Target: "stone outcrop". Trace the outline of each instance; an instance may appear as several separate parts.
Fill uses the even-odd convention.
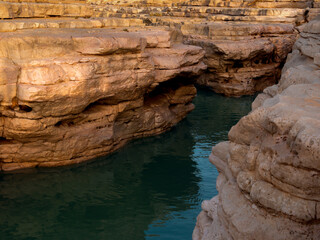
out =
[[[203,32],[208,36],[204,39],[197,37],[188,37],[187,43],[203,47],[206,53],[205,63],[208,65],[208,71],[200,76],[196,82],[201,86],[208,87],[216,92],[229,96],[233,96],[250,95],[261,91],[265,88],[277,82],[280,75],[282,65],[291,49],[296,38],[296,34],[293,25],[287,24],[243,23],[216,23],[214,22],[206,25],[201,24],[183,27],[183,30],[190,33],[197,32]]]
[[[311,19],[318,13],[317,9],[318,5],[310,1],[240,1],[209,0],[197,1],[187,0],[168,1],[162,0],[140,1],[129,1],[91,0],[90,3],[106,6],[109,17],[135,18],[144,19],[144,23],[151,25],[165,25],[179,29],[183,33],[185,43],[200,46],[206,50],[205,62],[208,66],[207,72],[196,80],[198,85],[228,96],[238,96],[251,94],[262,91],[266,87],[270,86],[278,82],[281,70],[287,55],[291,51],[298,32],[295,27]]]
[[[251,94],[277,82],[282,65],[297,36],[297,26],[313,18],[318,12],[317,3],[304,0],[294,1],[248,1],[178,0],[174,1],[160,0],[116,0],[67,0],[62,2],[58,0],[0,0],[0,75],[0,163],[2,171],[7,171],[30,167],[55,166],[77,163],[113,151],[132,138],[160,133],[168,129],[184,117],[192,108],[191,101],[195,94],[194,83],[229,96]]]
[[[235,1],[217,0],[138,0],[131,1],[125,0],[68,0],[61,3],[57,0],[7,0],[0,2],[0,17],[4,19],[0,24],[0,31],[5,32],[15,31],[23,29],[52,28],[120,28],[168,26],[182,32],[185,44],[193,44],[204,48],[206,53],[204,61],[208,66],[206,73],[196,79],[197,84],[228,96],[237,96],[252,94],[276,83],[279,79],[281,69],[287,55],[291,50],[298,32],[295,27],[313,19],[319,12],[319,2],[307,0],[292,1],[284,0],[279,1],[261,0],[239,0]]]
[[[201,60],[204,54],[200,47],[184,45],[176,41],[176,32],[162,29],[140,30],[132,32],[102,29],[59,29],[52,31],[44,29],[11,32],[0,34],[0,76],[0,166],[3,171],[10,171],[25,168],[59,166],[77,163],[111,152],[133,138],[158,134],[167,130],[183,118],[193,107],[192,100],[196,94],[196,89],[189,80],[202,72],[206,67]]]
[[[320,17],[300,27],[301,34],[285,64],[279,84],[267,88],[256,99],[253,104],[253,111],[248,115],[242,118],[229,132],[229,141],[220,143],[213,148],[209,160],[219,169],[219,176],[217,180],[219,195],[208,201],[204,201],[202,205],[203,210],[198,217],[193,236],[193,240],[218,239],[287,239],[320,239],[320,233],[320,157],[319,153],[320,145],[320,73],[320,37]]]

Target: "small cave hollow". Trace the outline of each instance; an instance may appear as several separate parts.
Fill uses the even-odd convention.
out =
[[[233,65],[233,68],[243,68],[244,66],[242,62],[243,61],[235,61]]]
[[[25,112],[31,112],[33,110],[30,106],[24,105],[19,105],[19,107],[20,111]]]
[[[63,126],[67,126],[69,127],[75,125],[74,119],[65,119],[67,120],[62,120],[57,122],[54,126],[57,127]]]
[[[11,142],[7,139],[8,138],[3,137],[0,137],[0,144],[3,144]]]
[[[148,92],[144,95],[144,100],[146,104],[151,103],[155,101],[165,94],[170,93],[168,92],[174,91],[181,87],[182,86],[188,85],[194,83],[192,80],[193,79],[184,79],[186,78],[180,79],[183,77],[178,77],[171,80],[164,82],[159,83],[156,87]]]

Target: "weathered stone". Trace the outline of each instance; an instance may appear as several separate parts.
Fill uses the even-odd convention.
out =
[[[132,28],[139,26],[160,25],[169,26],[183,32],[185,43],[203,47],[206,51],[205,62],[208,66],[207,72],[197,79],[197,84],[228,96],[239,96],[259,92],[278,81],[280,76],[280,70],[288,53],[291,49],[298,32],[295,27],[314,18],[318,12],[318,3],[307,0],[286,1],[261,0],[257,1],[239,0],[235,1],[215,0],[137,0],[133,1],[123,0],[67,0],[61,3],[57,0],[7,0],[0,3],[0,16],[6,20],[0,22],[0,32],[11,32],[23,29],[52,28],[85,28],[89,29],[96,28],[117,28],[123,31],[136,31]],[[304,51],[312,52],[312,43]]]
[[[79,29],[70,30],[61,29],[51,32],[45,29],[39,29],[10,33],[1,33],[0,50],[2,69],[0,85],[3,89],[0,102],[1,136],[0,152],[2,171],[8,171],[37,166],[41,167],[62,166],[81,162],[113,151],[132,138],[158,134],[172,127],[193,109],[192,100],[196,93],[194,86],[190,83],[190,78],[201,73],[206,67],[201,61],[204,53],[201,48],[171,42],[171,31],[161,30],[129,32],[98,29],[93,30]]]
[[[265,88],[277,82],[280,72],[281,63],[285,60],[285,56],[290,52],[295,39],[295,35],[292,26],[276,24],[272,25],[256,24],[244,24],[212,23],[213,33],[210,32],[212,25],[206,25],[209,29],[208,36],[211,40],[196,39],[193,37],[186,43],[200,46],[204,48],[206,52],[205,62],[208,66],[208,72],[200,77],[197,82],[199,85],[209,87],[215,91],[230,96],[237,96],[247,94],[252,94]],[[235,39],[214,40],[228,35]],[[216,37],[216,26],[222,30]],[[196,34],[198,30],[196,29],[193,33],[189,31],[188,34]],[[278,37],[277,34],[282,34],[282,37]],[[230,28],[229,32],[224,30]],[[243,39],[238,38],[242,35]],[[249,39],[244,38],[249,36]]]
[[[320,101],[320,86],[319,65],[315,64],[320,51],[318,47],[320,40],[317,35],[320,29],[319,18],[301,28],[301,36],[294,46],[294,50],[290,55],[283,69],[281,79],[278,84],[268,88],[253,102],[253,111],[243,118],[229,131],[229,148],[222,148],[223,144],[216,145],[209,161],[215,163],[223,179],[219,179],[219,196],[214,198],[219,200],[205,208],[199,216],[197,225],[194,232],[194,239],[317,239],[320,233],[319,214],[320,192],[319,182],[320,160],[319,148],[320,140]],[[226,164],[221,167],[218,161],[211,161],[222,156],[230,156]],[[224,227],[218,229],[213,225],[223,223]],[[213,216],[211,212],[219,213]],[[201,225],[203,221],[206,225]]]

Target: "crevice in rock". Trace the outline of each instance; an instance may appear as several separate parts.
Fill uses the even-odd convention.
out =
[[[238,61],[236,60],[233,65],[233,68],[243,68],[244,66],[242,61]]]
[[[19,105],[19,107],[20,111],[27,112],[31,112],[32,110],[32,108],[26,105]]]
[[[83,111],[83,113],[86,112],[88,112],[93,109],[98,105],[102,105],[101,99],[98,100],[89,104]]]
[[[57,122],[54,126],[57,127],[63,126],[67,126],[69,127],[75,125],[74,119],[68,119],[64,120],[61,120]]]
[[[10,139],[9,141],[8,139],[4,137],[0,137],[0,146],[2,144],[6,144],[10,143]]]
[[[191,81],[190,80],[186,81],[179,78],[174,78],[174,79],[164,82],[160,83],[153,89],[149,92],[144,95],[144,98],[145,102],[152,101],[152,99],[162,94],[167,93],[171,91],[177,90],[180,87],[187,84],[187,81],[190,85]],[[186,84],[182,84],[182,80],[184,83]]]

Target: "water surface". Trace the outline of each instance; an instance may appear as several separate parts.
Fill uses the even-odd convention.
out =
[[[200,91],[194,101],[196,108],[188,117],[167,133],[157,136],[133,141],[115,153],[83,166],[64,169],[55,169],[45,172],[0,175],[0,240],[11,239],[95,239],[124,240],[191,239],[197,216],[201,209],[200,204],[205,199],[209,199],[218,193],[215,187],[217,171],[208,161],[208,157],[214,144],[227,139],[227,134],[229,130],[241,117],[249,112],[253,97],[245,97],[236,99],[223,97],[212,92]]]

